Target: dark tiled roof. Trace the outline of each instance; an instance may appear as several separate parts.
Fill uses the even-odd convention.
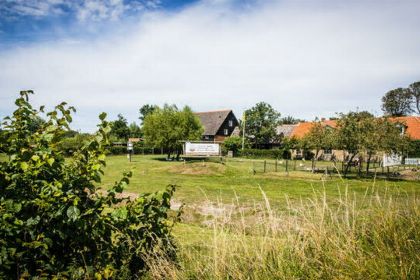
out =
[[[281,125],[277,126],[277,135],[283,135],[285,137],[290,137],[292,134],[294,130],[297,126],[297,124],[287,124],[285,125]]]
[[[204,126],[204,130],[203,135],[216,135],[219,129],[229,114],[232,110],[220,110],[216,111],[200,112],[195,113],[200,119],[203,126]]]

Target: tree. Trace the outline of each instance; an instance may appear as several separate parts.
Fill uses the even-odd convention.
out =
[[[152,113],[147,115],[144,121],[143,128],[144,136],[147,144],[156,147],[160,147],[167,150],[169,160],[172,153],[176,152],[177,158],[178,160],[182,147],[182,140],[200,140],[203,130],[203,128],[201,123],[197,116],[195,116],[189,107],[185,106],[181,112],[175,105],[165,105],[162,109],[160,108],[155,109]]]
[[[127,120],[124,118],[122,114],[118,114],[118,119],[114,121],[111,122],[111,135],[113,135],[119,139],[124,141],[128,139],[130,135],[130,129],[129,129]]]
[[[382,109],[387,115],[392,116],[405,116],[409,114],[412,110],[411,106],[412,104],[412,96],[409,90],[404,88],[397,88],[386,93],[386,95],[382,97]]]
[[[246,132],[246,136],[253,145],[258,148],[264,145],[271,143],[277,136],[276,132],[276,128],[279,123],[280,115],[277,111],[273,109],[271,105],[264,102],[259,102],[253,107],[245,111]]]
[[[138,118],[140,119],[142,124],[143,124],[145,119],[147,116],[148,115],[152,113],[157,109],[160,108],[156,105],[146,104],[147,105],[143,105],[139,110],[140,117]]]
[[[365,143],[365,138],[368,137],[368,133],[370,128],[369,123],[371,123],[374,118],[374,116],[368,112],[362,111],[364,112],[350,112],[347,114],[340,114],[340,117],[337,122],[337,147],[347,152],[348,156],[344,172],[344,175],[347,175],[350,166],[354,158],[358,155],[360,151],[363,151]]]
[[[306,149],[315,150],[314,160],[312,165],[312,169],[315,170],[315,162],[318,158],[320,150],[331,149],[334,147],[335,133],[334,129],[326,125],[319,121],[316,121],[314,125],[310,130],[308,134],[306,134],[302,140],[302,147],[305,147]]]
[[[134,122],[132,122],[129,126],[129,136],[133,138],[141,138],[142,136],[142,132],[140,127]]]
[[[285,116],[287,117],[284,117],[280,119],[279,124],[298,124],[299,122],[303,122],[303,120],[294,118],[295,117],[289,116]]]
[[[230,136],[225,139],[223,143],[223,149],[225,152],[232,151],[234,155],[237,155],[239,150],[242,148],[242,137],[238,136]],[[248,148],[249,146],[249,145],[248,141],[245,141],[244,146],[244,148]]]
[[[420,81],[417,82],[413,83],[409,86],[409,91],[412,97],[413,103],[413,104],[414,109],[412,110],[418,114],[420,114]]]
[[[127,173],[107,191],[98,191],[106,161],[106,150],[109,144],[110,124],[105,120],[106,114],[101,114],[97,132],[67,161],[56,145],[62,140],[63,132],[68,130],[73,108],[61,103],[48,113],[46,122],[34,133],[29,130],[29,120],[40,113],[28,103],[28,92],[24,91],[16,101],[17,108],[11,117],[5,118],[4,127],[7,132],[5,144],[0,143],[10,159],[0,163],[0,279],[103,279],[115,278],[138,279],[147,268],[146,264],[152,254],[171,261],[175,259],[174,243],[170,232],[174,221],[168,214],[170,203],[174,188],[170,186],[167,190],[152,194],[142,194],[138,199],[132,200],[117,196],[128,184],[131,173]]]

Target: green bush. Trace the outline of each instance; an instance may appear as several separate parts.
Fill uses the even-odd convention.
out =
[[[415,140],[410,142],[410,149],[409,156],[412,157],[420,157],[420,140]]]
[[[238,152],[238,156],[250,158],[282,158],[283,154],[283,150],[277,149],[245,149],[243,150],[239,150]]]
[[[145,145],[144,142],[138,142],[133,144],[133,153],[137,155],[143,154],[152,154],[154,151],[154,149]],[[121,155],[126,154],[128,153],[127,148],[126,146],[111,146],[109,149],[109,154],[116,155]]]
[[[71,120],[70,112],[74,109],[63,103],[47,114],[48,120],[33,134],[28,128],[28,120],[40,113],[28,103],[28,92],[21,92],[21,97],[16,100],[17,109],[10,118],[5,118],[4,126],[7,132],[5,139],[0,145],[10,157],[10,161],[0,162],[0,279],[25,279],[29,278],[44,279],[61,279],[65,278],[78,279],[124,278],[129,279],[137,278],[148,269],[147,264],[152,255],[171,262],[175,260],[176,253],[171,231],[173,225],[178,216],[171,218],[168,214],[174,187],[170,186],[167,190],[151,194],[143,194],[133,201],[118,196],[128,184],[131,173],[127,173],[107,191],[99,191],[98,187],[105,164],[105,152],[108,145],[109,123],[105,120],[106,114],[101,114],[98,132],[75,152],[70,160],[65,160],[63,153],[56,147]]]
[[[226,138],[223,143],[222,146],[222,150],[223,154],[227,154],[229,150],[230,151],[233,151],[233,153],[236,157],[238,155],[242,147],[242,138],[239,136],[231,136],[227,138]],[[246,140],[244,144],[247,149],[250,145],[248,140]]]
[[[85,141],[89,139],[90,135],[88,134],[75,134],[74,136],[70,137],[63,138],[58,144],[58,149],[64,153],[64,155],[69,156],[73,155],[73,153],[80,149]]]
[[[126,154],[128,153],[127,148],[126,146],[113,146],[109,148],[109,153],[113,155],[119,155]]]

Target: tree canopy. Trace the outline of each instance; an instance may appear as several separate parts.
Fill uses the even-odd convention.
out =
[[[186,105],[181,111],[174,105],[166,105],[162,108],[156,108],[152,113],[147,115],[144,121],[143,128],[144,136],[147,144],[151,146],[163,148],[168,152],[168,159],[172,153],[176,152],[178,157],[182,149],[182,140],[200,140],[203,130],[202,125],[198,117],[194,115],[191,109]]]
[[[411,113],[411,109],[412,97],[410,93],[407,89],[403,88],[398,88],[388,92],[383,96],[382,101],[382,109],[387,115],[394,116],[405,116]]]
[[[409,86],[409,90],[413,100],[413,111],[417,113],[418,114],[420,114],[420,81],[413,83]]]
[[[257,148],[262,146],[268,144],[276,139],[277,135],[276,128],[279,123],[281,114],[274,109],[272,107],[270,104],[263,102],[259,102],[253,107],[245,111],[246,136],[250,142]]]
[[[130,136],[130,128],[128,127],[128,123],[126,119],[124,118],[122,114],[118,114],[118,119],[114,121],[111,122],[111,134],[121,140],[127,140]]]
[[[157,105],[145,104],[139,110],[140,117],[139,118],[142,124],[143,124],[145,119],[147,116],[148,115],[152,113],[157,109],[160,108]]]
[[[420,114],[420,81],[410,84],[408,88],[400,88],[394,89],[386,93],[382,98],[382,109],[386,115],[393,116],[404,116],[408,115],[412,113]]]

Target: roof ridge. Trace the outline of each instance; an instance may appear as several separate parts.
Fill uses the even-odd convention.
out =
[[[194,112],[195,114],[210,113],[217,112],[221,112],[232,111],[232,109],[220,109],[216,110],[205,111],[199,112]]]

